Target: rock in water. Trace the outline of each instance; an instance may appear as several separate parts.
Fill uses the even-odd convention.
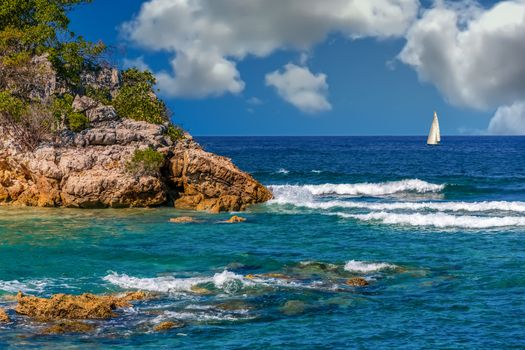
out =
[[[162,322],[155,326],[154,329],[156,331],[162,331],[169,330],[175,328],[179,328],[184,327],[184,323],[183,323],[179,321],[164,321],[166,322]]]
[[[241,217],[234,215],[229,219],[223,222],[228,223],[236,223],[245,222],[246,220],[246,218]]]
[[[207,152],[190,139],[185,142],[179,142],[174,148],[174,153],[170,160],[170,171],[171,183],[179,197],[175,201],[175,208],[186,209],[207,210],[211,212],[232,211],[244,210],[248,205],[263,202],[272,198],[271,192],[255,180],[248,174],[240,170],[232,163],[230,159]]]
[[[78,296],[62,294],[56,294],[49,298],[42,298],[25,295],[19,292],[17,296],[18,305],[15,310],[18,314],[25,315],[40,321],[47,321],[79,319],[107,319],[115,316],[114,309],[131,306],[130,301],[144,299],[147,295],[141,292],[128,293],[122,296],[108,295],[104,295],[100,296],[87,293]]]
[[[182,217],[169,218],[171,219],[169,221],[173,223],[193,223],[197,221],[194,218],[186,216],[182,216]]]
[[[361,277],[351,277],[353,278],[349,278],[345,283],[346,285],[353,286],[357,286],[355,287],[362,286],[366,286],[369,284],[367,280],[365,278]]]
[[[281,310],[284,314],[289,315],[297,315],[303,313],[305,310],[306,306],[302,301],[298,300],[289,300],[282,306]]]
[[[10,322],[10,319],[8,315],[7,314],[4,309],[0,308],[0,322]]]
[[[86,333],[95,330],[95,328],[93,325],[82,322],[76,321],[62,321],[44,329],[42,332],[44,334],[53,334],[76,333]]]

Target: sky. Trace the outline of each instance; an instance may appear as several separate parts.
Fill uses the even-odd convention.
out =
[[[157,77],[159,93],[173,113],[173,121],[197,136],[281,135],[286,136],[315,135],[423,135],[428,133],[434,110],[438,112],[442,135],[525,135],[525,0],[488,1],[344,0],[95,0],[90,4],[80,6],[71,12],[71,29],[91,41],[101,40],[111,47],[110,61],[122,68],[135,66],[153,71]]]

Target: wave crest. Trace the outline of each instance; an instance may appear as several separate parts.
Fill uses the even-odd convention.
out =
[[[303,201],[310,200],[315,196],[328,195],[367,196],[377,197],[406,192],[419,193],[436,193],[442,191],[446,186],[442,184],[434,184],[418,179],[406,179],[405,180],[377,183],[336,184],[302,185],[273,185],[269,186],[275,197],[274,202],[280,203],[287,202],[294,199]]]
[[[525,227],[525,217],[510,216],[500,217],[472,216],[459,216],[442,213],[424,214],[416,213],[404,214],[385,212],[374,212],[366,214],[358,214],[336,213],[340,217],[357,219],[364,221],[378,221],[384,224],[404,225],[409,226],[448,228],[483,229],[506,227]]]

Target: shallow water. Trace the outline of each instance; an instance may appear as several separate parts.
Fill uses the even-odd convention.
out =
[[[276,348],[474,348],[478,349],[525,348],[525,138],[444,138],[442,147],[426,147],[423,138],[203,138],[199,140],[208,149],[230,157],[241,167],[272,188],[277,198],[240,215],[249,219],[244,223],[231,225],[220,223],[229,216],[177,211],[169,208],[108,210],[21,209],[0,208],[0,307],[6,307],[14,322],[0,325],[0,347],[63,348]],[[87,335],[40,335],[43,325],[15,315],[8,297],[19,290],[44,297],[59,292],[78,294],[84,292],[107,293],[138,289],[156,292],[155,299],[138,302],[109,321],[95,321],[97,333]],[[186,327],[161,333],[152,331],[154,324],[173,319],[185,321]],[[180,215],[193,215],[201,222],[193,224],[171,224],[168,219]],[[356,288],[344,283],[352,276],[366,277],[370,285]]]

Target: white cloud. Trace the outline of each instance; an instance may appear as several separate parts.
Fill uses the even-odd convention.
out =
[[[402,36],[418,13],[419,0],[269,0],[149,0],[143,4],[139,13],[133,20],[123,25],[123,31],[129,40],[144,48],[157,51],[166,51],[173,54],[171,62],[172,72],[161,72],[158,76],[159,84],[165,93],[175,96],[201,97],[226,93],[237,93],[243,90],[244,84],[236,67],[236,63],[249,55],[263,57],[281,48],[303,51],[325,38],[329,33],[339,32],[350,38],[371,36],[381,38]]]
[[[424,11],[421,17],[408,31],[406,44],[399,56],[401,61],[413,67],[417,72],[421,80],[432,82],[451,103],[483,110],[511,104],[525,97],[525,0],[515,0],[501,2],[486,10],[478,6],[472,1],[462,1],[457,3],[438,1],[435,7]]]
[[[328,84],[326,82],[326,75],[322,73],[315,75],[306,67],[301,67],[291,63],[284,66],[284,71],[275,71],[266,75],[266,85],[274,87],[282,98],[304,112],[309,113],[314,113],[331,110],[331,106],[327,99]]]
[[[525,101],[522,101],[511,104],[513,105],[499,107],[491,120],[488,129],[489,134],[501,135],[525,135]]]

